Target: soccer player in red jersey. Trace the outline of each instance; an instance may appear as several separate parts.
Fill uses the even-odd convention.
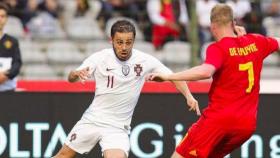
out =
[[[209,94],[209,103],[199,120],[190,127],[185,137],[177,147],[172,157],[173,158],[222,158],[240,146],[252,136],[256,128],[257,108],[259,99],[260,79],[263,61],[268,55],[279,49],[280,39],[276,38],[267,37],[257,34],[248,34],[243,36],[237,37],[233,30],[234,26],[232,9],[227,4],[218,4],[211,10],[211,31],[217,42],[210,45],[207,50],[206,60],[202,65],[191,68],[191,69],[169,75],[165,74],[150,74],[148,80],[184,80],[189,81],[205,79],[213,77],[213,80]]]

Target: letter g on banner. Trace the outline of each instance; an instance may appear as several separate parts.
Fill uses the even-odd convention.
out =
[[[149,129],[155,131],[161,138],[163,135],[163,130],[162,126],[154,123],[142,123],[135,127],[134,128],[131,133],[130,139],[131,145],[131,150],[135,156],[136,155],[138,157],[153,158],[161,156],[163,153],[163,141],[161,140],[152,140],[151,143],[154,147],[155,149],[154,151],[150,153],[146,153],[141,150],[139,146],[139,142],[138,140],[140,135],[142,131]]]

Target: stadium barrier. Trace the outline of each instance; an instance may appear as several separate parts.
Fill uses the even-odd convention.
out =
[[[29,92],[7,93],[0,93],[1,108],[0,113],[0,157],[6,158],[25,157],[49,157],[58,151],[65,139],[68,133],[81,116],[91,102],[94,94],[91,92],[34,92]],[[157,91],[147,90],[141,96],[135,111],[132,123],[132,130],[130,135],[131,147],[130,158],[168,158],[172,153],[175,147],[184,136],[184,135],[189,126],[199,118],[193,112],[189,112],[184,98],[179,94],[172,90],[168,90],[169,84],[161,86],[165,93],[158,93]],[[280,120],[279,114],[280,110],[279,101],[280,94],[262,94],[260,100],[258,126],[257,130],[250,140],[245,143],[241,148],[234,152],[228,157],[237,158],[258,157],[256,158],[276,157],[280,157],[280,128],[279,124]],[[194,93],[203,110],[207,103],[207,94],[203,93]],[[99,146],[89,153],[87,157],[101,157],[100,148]],[[153,83],[149,83],[146,88],[152,88],[149,86],[160,86]]]

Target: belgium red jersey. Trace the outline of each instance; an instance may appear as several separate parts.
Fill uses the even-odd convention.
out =
[[[210,45],[207,50],[206,60],[205,63],[215,66],[216,70],[215,74],[213,76],[213,82],[209,94],[209,106],[203,111],[203,116],[207,118],[211,123],[233,128],[255,128],[256,124],[257,106],[258,106],[260,85],[259,84],[263,61],[267,56],[278,49],[278,44],[275,39],[256,34],[249,34],[244,36],[235,38],[226,37]]]

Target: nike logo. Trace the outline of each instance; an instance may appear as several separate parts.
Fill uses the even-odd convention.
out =
[[[106,68],[106,71],[110,71],[115,69],[114,68]]]

